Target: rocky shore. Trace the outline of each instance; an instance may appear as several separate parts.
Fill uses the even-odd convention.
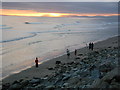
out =
[[[109,46],[106,48],[96,49],[87,53],[79,53],[72,61],[68,62],[63,62],[59,60],[57,60],[54,64],[56,65],[46,68],[54,74],[50,75],[47,75],[43,77],[33,77],[32,79],[26,78],[19,79],[15,81],[12,83],[4,83],[2,89],[5,90],[15,90],[13,89],[24,90],[33,89],[44,90],[45,88],[50,89],[55,89],[57,90],[61,88],[120,88],[120,75],[118,72],[119,70],[118,59],[120,56],[118,49],[119,47],[115,45],[111,46]],[[112,43],[115,44],[117,44],[117,42]]]

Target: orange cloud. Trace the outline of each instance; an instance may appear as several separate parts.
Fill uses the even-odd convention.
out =
[[[85,14],[81,13],[83,14],[79,14],[65,13],[45,13],[39,12],[32,10],[21,10],[7,9],[0,9],[0,15],[4,15],[15,16],[26,16],[39,17],[63,17],[76,16],[118,16],[118,14],[91,14],[89,13]]]

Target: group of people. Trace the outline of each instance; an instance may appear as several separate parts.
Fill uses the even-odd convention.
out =
[[[70,50],[68,48],[66,51],[68,58],[70,58]],[[77,53],[77,49],[75,49],[74,54],[76,57]]]
[[[90,41],[89,45],[89,49],[92,50],[93,50],[94,46],[93,42],[91,43]],[[68,48],[66,51],[68,59],[70,58],[70,50]],[[35,62],[37,68],[38,66],[38,58],[36,56]],[[76,57],[77,53],[77,49],[75,49],[74,54]]]
[[[92,50],[93,50],[94,46],[93,42],[91,43],[90,41],[89,45],[89,49]]]

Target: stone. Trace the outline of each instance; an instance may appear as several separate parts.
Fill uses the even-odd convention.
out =
[[[2,90],[6,90],[10,87],[10,83],[6,83],[2,85]]]
[[[17,81],[15,81],[11,84],[16,84],[20,82],[16,80]]]
[[[101,88],[108,88],[109,86],[110,85],[106,82],[102,82],[100,86],[98,87]]]
[[[54,70],[54,68],[50,67],[49,66],[48,70]]]
[[[44,87],[45,89],[45,85],[41,84],[38,85],[34,87],[38,89],[39,88],[43,90]]]
[[[115,81],[120,83],[120,75],[116,75],[111,79],[115,79]]]
[[[9,89],[12,90],[17,90],[18,89],[19,90],[23,87],[21,85],[16,83],[16,84],[11,85]]]
[[[114,67],[109,63],[110,64],[104,64],[100,66],[99,65],[99,70],[102,72],[107,72],[111,71]]]
[[[66,75],[62,80],[64,81],[69,79],[71,76],[72,75]]]
[[[56,64],[61,64],[61,61],[56,61]]]
[[[68,87],[69,83],[65,83],[64,82],[63,87]]]
[[[24,87],[28,85],[29,83],[29,81],[28,80],[24,80],[20,82],[21,86]]]
[[[32,84],[39,83],[40,83],[40,79],[33,79],[28,82]]]
[[[71,84],[69,85],[76,85],[77,83],[81,81],[80,77],[75,76],[75,77],[70,78],[68,82]]]
[[[77,56],[75,59],[79,59],[81,58]]]
[[[54,85],[50,85],[45,88],[49,89],[54,89],[56,87]]]

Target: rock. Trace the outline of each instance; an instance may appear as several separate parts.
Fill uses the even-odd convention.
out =
[[[17,81],[15,81],[11,84],[18,84],[20,82],[16,80]]]
[[[114,78],[116,82],[120,83],[120,75],[116,75],[111,79],[113,80]]]
[[[63,81],[67,80],[72,76],[70,75],[64,75],[66,76],[62,79]]]
[[[81,77],[85,77],[91,74],[89,72],[87,69],[82,72],[80,74]]]
[[[19,90],[23,87],[21,85],[16,83],[16,84],[11,85],[9,89],[12,90]]]
[[[61,61],[56,61],[56,64],[61,64]]]
[[[28,87],[27,87],[24,89],[22,90],[36,90],[36,88],[31,86],[30,86]]]
[[[56,87],[54,85],[50,85],[45,88],[49,89],[54,89]]]
[[[40,83],[40,79],[33,79],[28,82],[32,84],[39,83]]]
[[[39,89],[39,88],[43,90],[44,87],[45,89],[45,85],[41,84],[38,85],[34,87],[38,89]]]
[[[21,82],[25,79],[20,79],[19,82]]]
[[[78,56],[74,59],[80,59],[80,57]]]
[[[102,82],[100,86],[98,87],[101,88],[108,88],[109,86],[110,85],[106,82]]]
[[[6,83],[2,85],[2,90],[6,90],[10,87],[10,83]]]
[[[98,87],[101,82],[101,80],[100,79],[96,79],[96,81],[95,79],[90,87],[91,88],[98,88]]]
[[[118,83],[114,81],[112,81],[110,85],[111,88],[120,88],[120,83]]]
[[[82,56],[84,54],[78,54],[78,56]]]
[[[114,67],[110,64],[112,63],[107,64],[109,63],[105,64],[104,64],[100,66],[99,65],[99,70],[102,72],[108,72],[112,70]]]
[[[54,70],[54,68],[50,67],[49,66],[48,70]]]
[[[99,54],[99,52],[97,51],[93,52],[96,54]]]
[[[29,83],[29,81],[28,80],[24,80],[20,82],[21,86],[24,87],[28,85]]]
[[[65,83],[64,82],[63,87],[68,87],[69,83]]]
[[[70,78],[68,81],[70,84],[71,85],[75,85],[79,82],[81,81],[80,77],[75,76],[75,77]]]

